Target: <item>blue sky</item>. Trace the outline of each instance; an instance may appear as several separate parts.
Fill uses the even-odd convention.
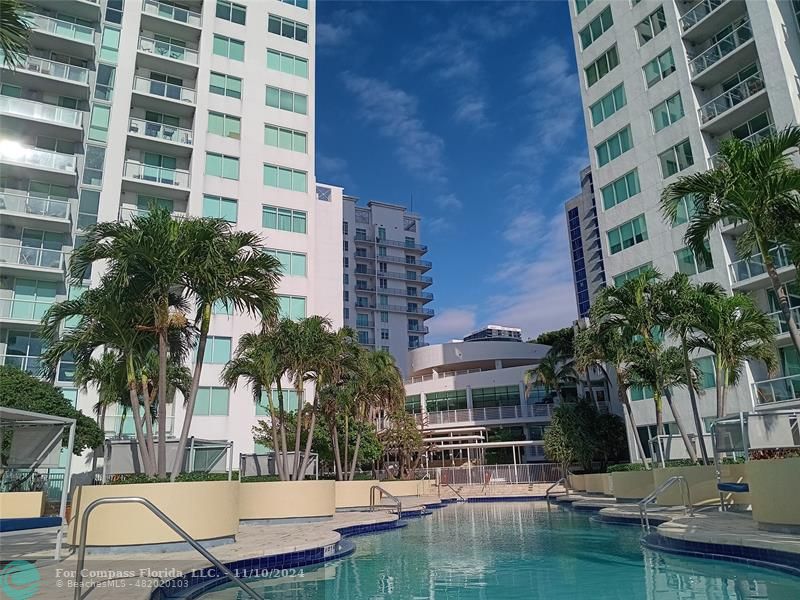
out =
[[[562,203],[578,191],[578,172],[588,161],[567,2],[342,2],[321,0],[318,5],[316,94],[317,150],[317,180],[340,185],[363,201],[375,199],[410,206],[423,216],[422,238],[429,245],[437,316],[429,321],[432,342],[456,338],[490,322],[522,327],[526,336],[571,324],[576,312]]]

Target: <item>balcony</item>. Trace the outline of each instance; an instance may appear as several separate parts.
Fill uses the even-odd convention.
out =
[[[101,9],[99,0],[36,0],[35,5],[43,9],[52,11],[59,12],[90,21],[97,21],[101,20]]]
[[[356,328],[369,329],[374,328],[375,326],[375,322],[373,321],[357,321],[356,326]]]
[[[407,297],[420,299],[422,301],[428,301],[433,300],[433,294],[428,292],[418,292],[414,294],[409,293],[407,290],[398,288],[379,288],[377,291],[380,293]]]
[[[19,170],[18,176],[27,176],[42,177],[42,171],[55,176],[46,178],[52,183],[73,184],[77,175],[76,169],[77,163],[75,155],[56,152],[22,145],[15,140],[0,140],[0,163],[12,167],[4,169],[4,174],[9,177]]]
[[[429,285],[433,283],[432,277],[420,275],[415,271],[411,272],[414,275],[398,272],[390,272],[380,272],[379,275],[383,277],[415,282],[425,285]]]
[[[783,403],[787,403],[800,401],[800,375],[794,375],[760,381],[753,384],[753,395],[756,404],[756,408],[778,408],[782,407]]]
[[[692,42],[700,42],[707,39],[739,17],[747,14],[745,3],[738,0],[700,0],[680,17],[680,22],[682,35],[685,40]]]
[[[752,75],[705,104],[698,110],[702,128],[705,132],[715,135],[719,135],[746,121],[767,109],[769,105],[762,74],[760,72]]]
[[[429,328],[427,327],[416,325],[418,326],[409,326],[407,331],[410,333],[425,335],[429,333]]]
[[[189,192],[189,170],[172,169],[148,165],[130,160],[127,160],[124,165],[123,178],[125,189],[138,193],[161,194],[165,197],[181,199],[187,199]]]
[[[150,110],[172,114],[191,115],[194,111],[196,100],[196,90],[178,85],[155,80],[140,76],[134,77],[133,93],[137,96],[134,100],[134,106]]]
[[[777,335],[779,339],[784,335],[789,333],[789,328],[786,320],[783,315],[782,311],[778,310],[767,315],[774,321],[776,327]],[[792,318],[796,324],[800,325],[800,307],[792,307],[791,310]],[[788,338],[786,338],[787,342]]]
[[[58,250],[7,244],[0,244],[0,273],[31,273],[40,277],[49,275],[48,279],[63,279],[65,262],[65,252]]]
[[[156,70],[183,78],[195,78],[199,61],[197,49],[161,41],[141,36],[138,43],[138,50],[142,55],[137,62],[137,66],[150,70]]]
[[[694,82],[701,84],[700,75],[705,73],[715,65],[753,39],[752,27],[750,21],[746,20],[729,34],[697,56],[692,58],[689,64],[690,74]],[[742,64],[738,64],[728,69],[728,75],[732,74],[742,67],[752,62],[752,56]],[[718,80],[722,80],[724,76],[720,75]]]
[[[118,217],[120,221],[129,221],[136,217],[143,217],[149,215],[149,210],[136,207],[122,206],[119,211]],[[186,219],[186,214],[181,212],[172,212],[171,215],[173,219]]]
[[[57,229],[67,231],[71,229],[71,218],[70,201],[60,198],[47,198],[32,196],[21,191],[0,190],[0,213],[3,221],[9,224],[32,227],[41,226],[44,221],[52,226],[58,226]]]
[[[135,147],[145,151],[159,152],[163,151],[168,147],[167,154],[174,155],[187,156],[191,154],[193,141],[193,134],[191,130],[133,117],[129,121],[129,147]]]
[[[382,245],[420,251],[424,253],[425,251],[426,253],[428,249],[427,245],[418,244],[411,242],[397,240],[381,239],[379,238],[375,240],[380,245]]]
[[[9,70],[3,74],[4,82],[11,83],[60,95],[66,95],[79,98],[88,98],[89,69],[29,55],[23,58],[21,63],[12,70],[8,67],[2,67]],[[2,52],[0,52],[0,64],[2,64]]]
[[[82,128],[83,112],[76,110],[57,106],[23,98],[17,98],[9,96],[0,96],[0,117],[24,120],[25,129],[33,134],[54,135],[54,127],[60,128],[57,134],[60,139],[72,141],[80,141],[83,135]]]
[[[37,13],[28,13],[27,17],[32,24],[31,37],[36,45],[36,37],[40,35],[48,36],[46,40],[41,40],[48,49],[82,58],[93,59],[95,51],[95,39],[96,33],[93,28],[73,23]]]
[[[742,289],[756,289],[767,278],[765,266],[761,254],[755,254],[751,256],[737,261],[729,265],[729,272],[733,286]],[[770,248],[769,253],[772,257],[774,265],[780,276],[780,269],[793,266],[788,254],[788,249],[785,245],[781,245]]]
[[[774,125],[771,124],[763,128],[742,139],[742,141],[752,143],[754,144],[764,138],[775,134],[776,130]],[[717,153],[708,158],[709,168],[715,168],[721,166],[722,163]]]
[[[419,267],[427,270],[432,267],[432,263],[430,261],[420,260],[416,260],[413,262],[407,262],[407,259],[403,256],[398,256],[386,255],[384,256],[377,256],[375,259],[380,262],[382,262],[405,265],[407,267]]]
[[[366,236],[362,235],[355,235],[357,236],[353,239],[357,243],[364,244],[368,244],[372,245],[375,244],[375,240],[367,238]]]
[[[47,311],[53,304],[55,300],[46,301],[24,300],[20,300],[13,298],[0,299],[0,321],[16,325],[31,325],[38,326],[42,318]]]
[[[428,425],[446,425],[456,423],[481,423],[513,420],[536,421],[549,421],[551,417],[551,405],[542,405],[488,407],[428,412],[424,415],[420,414],[415,416],[419,423],[426,421]]]
[[[164,21],[166,27],[173,28],[191,28],[198,31],[202,26],[202,17],[200,13],[169,4],[164,3],[157,0],[143,0],[142,12],[143,16],[154,17],[158,20]]]

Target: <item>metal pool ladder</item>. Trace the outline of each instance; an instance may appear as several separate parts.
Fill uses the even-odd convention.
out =
[[[236,585],[244,591],[247,595],[255,600],[265,600],[262,596],[245,583],[195,540],[149,500],[141,497],[115,497],[113,498],[102,498],[95,500],[88,505],[84,511],[81,520],[81,531],[75,580],[75,587],[74,600],[81,600],[82,582],[85,559],[88,519],[92,511],[101,504],[112,504],[135,503],[143,505],[147,508],[214,566]]]
[[[546,499],[549,504],[550,498],[550,492],[556,487],[561,484],[563,484],[566,491],[566,495],[569,495],[569,491],[568,482],[566,477],[562,477],[556,482],[549,486],[546,492]]]
[[[396,507],[398,518],[402,517],[402,504],[400,500],[395,496],[390,493],[383,488],[377,485],[373,485],[370,489],[370,510],[374,511],[376,506],[374,494],[375,490],[379,490],[381,494],[380,496],[381,500],[384,496],[390,497],[389,498],[394,501]]]
[[[652,492],[638,503],[641,524],[645,531],[650,531],[650,527],[647,509],[648,504],[656,500],[657,496],[661,494],[669,488],[676,484],[681,484],[682,498],[683,501],[683,492],[685,489],[685,501],[684,505],[688,516],[693,516],[693,507],[688,482],[684,476],[678,475],[667,479]]]

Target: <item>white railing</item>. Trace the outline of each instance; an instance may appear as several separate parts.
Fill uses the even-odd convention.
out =
[[[63,270],[64,264],[64,252],[58,250],[7,244],[0,244],[0,262],[19,265]]]
[[[149,215],[149,210],[131,207],[123,207],[120,208],[119,215],[119,221],[128,221],[135,217],[143,217]],[[182,213],[171,212],[171,217],[177,219],[184,219],[186,215]]]
[[[27,17],[32,21],[35,30],[41,31],[68,39],[89,44],[94,44],[95,32],[93,28],[57,19],[44,15],[36,13],[28,13]]]
[[[444,378],[473,373],[478,373],[482,371],[479,367],[474,369],[456,370],[438,373],[438,378]]]
[[[789,329],[787,322],[781,310],[767,314],[775,323],[778,334],[788,333]],[[800,307],[792,307],[790,310],[794,323],[800,325]]]
[[[198,52],[191,48],[149,38],[143,36],[139,38],[139,49],[143,52],[193,64],[198,64]]]
[[[89,71],[85,68],[66,64],[42,58],[28,55],[23,58],[21,63],[16,68],[73,82],[88,84]],[[4,53],[0,52],[0,62],[2,62],[3,54]]]
[[[0,210],[20,214],[41,216],[68,219],[70,218],[70,204],[69,200],[37,197],[26,194],[3,191],[0,191]]]
[[[718,7],[728,0],[701,0],[682,16],[680,20],[681,24],[682,30],[685,31],[692,27],[711,13]]]
[[[733,108],[752,96],[760,92],[764,89],[764,79],[759,71],[705,104],[698,110],[702,124],[704,124]]]
[[[183,188],[189,188],[189,172],[185,170],[172,169],[148,165],[131,161],[125,161],[123,176],[130,178]]]
[[[748,19],[730,33],[724,37],[697,56],[692,58],[689,63],[691,76],[696,76],[703,72],[729,54],[747,42],[753,38],[751,23]]]
[[[436,411],[416,415],[418,422],[425,422],[429,425],[468,422],[499,421],[497,420],[528,418],[540,418],[547,421],[551,416],[551,405],[533,405],[523,406],[517,405],[513,406],[483,407],[479,408]]]
[[[741,282],[756,276],[766,274],[766,269],[761,254],[755,254],[751,256],[737,261],[729,265],[730,276],[733,282]],[[791,264],[788,254],[788,249],[784,244],[770,249],[768,253],[772,256],[775,268],[780,268],[788,266]]]
[[[741,141],[754,144],[762,139],[772,135],[776,132],[775,125],[770,124],[742,139]],[[720,158],[718,154],[713,154],[709,159],[709,167],[714,168],[720,165],[719,160]]]
[[[71,174],[76,174],[77,161],[75,155],[58,153],[48,150],[26,146],[12,140],[0,140],[0,161],[44,168]]]
[[[408,328],[408,332],[413,333],[423,334],[427,334],[429,333],[429,329],[428,327],[420,326],[412,327],[414,326]]]
[[[758,405],[771,404],[778,402],[784,402],[800,400],[800,375],[795,375],[759,381],[753,384],[753,393]]]
[[[416,376],[406,379],[404,383],[415,383],[433,380],[434,378],[433,373],[428,375]]]
[[[129,119],[129,132],[145,136],[186,145],[192,145],[193,141],[193,133],[191,130],[133,117]]]
[[[143,5],[143,12],[152,15],[190,25],[198,28],[202,26],[202,19],[201,14],[196,12],[172,5],[160,2],[156,0],[144,0]]]
[[[553,483],[562,477],[561,467],[554,463],[537,463],[535,464],[472,465],[461,467],[446,467],[417,469],[415,474],[417,478],[428,476],[442,485],[496,485],[542,483]]]
[[[39,102],[22,98],[16,98],[9,96],[0,96],[0,113],[32,118],[38,121],[44,121],[56,124],[61,124],[69,126],[80,127],[82,123],[82,112],[77,110],[72,109]]]
[[[154,80],[144,77],[138,76],[134,78],[134,90],[140,92],[173,100],[194,104],[196,101],[196,90],[177,85]]]
[[[44,301],[38,300],[25,300],[10,298],[8,299],[0,299],[0,318],[38,323],[55,301],[55,300]]]
[[[409,242],[397,240],[393,240],[377,238],[376,242],[381,245],[385,245],[395,247],[418,250],[425,251],[428,249],[427,245],[419,244],[413,242]]]

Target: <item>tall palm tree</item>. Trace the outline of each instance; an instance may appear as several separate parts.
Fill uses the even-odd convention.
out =
[[[130,402],[127,398],[126,372],[124,360],[118,352],[106,349],[98,358],[91,357],[87,362],[78,362],[75,366],[74,382],[77,387],[85,391],[91,385],[97,389],[98,400],[93,409],[97,417],[98,425],[103,429],[108,408],[117,405],[123,405]]]
[[[530,388],[534,385],[541,385],[548,391],[554,390],[560,403],[564,401],[562,390],[564,385],[576,382],[578,378],[575,370],[571,362],[565,359],[557,352],[549,351],[534,369],[527,370],[524,375],[524,382],[526,390],[526,397],[530,392]]]
[[[4,64],[13,67],[20,64],[29,51],[28,37],[32,22],[25,15],[26,10],[24,4],[18,0],[0,0],[0,50]]]
[[[696,326],[697,333],[689,339],[689,348],[702,348],[715,354],[715,360],[717,419],[726,416],[726,399],[728,386],[736,384],[747,360],[759,360],[764,362],[770,372],[778,366],[774,348],[775,322],[760,311],[750,297],[744,294],[737,293],[732,296],[708,297],[703,300],[700,307],[704,318]]]
[[[795,348],[800,352],[800,332],[792,314],[789,299],[777,273],[775,259],[771,249],[775,241],[781,241],[787,225],[800,222],[800,169],[794,166],[790,154],[800,146],[800,127],[790,126],[753,144],[732,138],[722,144],[719,151],[720,166],[711,170],[682,177],[664,189],[661,199],[662,212],[667,220],[674,221],[684,197],[690,196],[694,198],[696,210],[690,219],[685,238],[688,246],[697,254],[707,255],[706,239],[715,227],[723,221],[733,222],[745,228],[737,241],[737,252],[742,258],[757,252],[769,277]]]

